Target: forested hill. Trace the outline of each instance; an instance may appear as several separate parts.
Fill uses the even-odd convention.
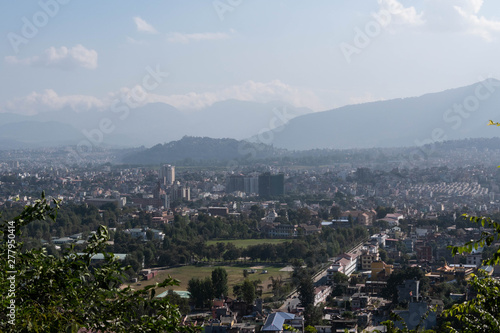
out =
[[[193,137],[185,136],[181,140],[173,141],[168,143],[156,145],[148,149],[127,155],[123,159],[123,163],[138,164],[150,164],[173,163],[184,161],[191,161],[195,162],[204,161],[211,162],[237,160],[239,161],[248,160],[256,160],[263,159],[275,156],[285,155],[287,151],[283,149],[277,149],[271,146],[260,143],[251,143],[244,141],[240,141],[233,139],[216,139],[205,137]]]
[[[217,165],[231,161],[247,163],[266,161],[281,164],[297,163],[301,165],[322,165],[338,163],[356,163],[360,162],[381,163],[407,161],[409,157],[429,160],[435,160],[445,164],[446,160],[454,161],[458,158],[464,163],[479,161],[484,164],[497,163],[500,152],[500,138],[478,138],[437,142],[421,146],[390,148],[362,149],[316,149],[304,151],[292,151],[258,143],[252,143],[230,139],[216,139],[204,137],[186,137],[180,140],[156,145],[149,149],[145,149],[126,154],[119,162],[130,164],[146,165],[166,163],[174,163],[178,165]]]

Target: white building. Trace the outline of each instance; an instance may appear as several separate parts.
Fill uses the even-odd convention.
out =
[[[159,179],[161,184],[166,185],[173,185],[175,181],[175,166],[169,165],[165,164],[167,165],[162,165],[159,171]]]
[[[356,269],[357,265],[357,255],[350,253],[345,253],[340,256],[337,259],[327,270],[327,283],[332,284],[333,282],[333,276],[335,272],[341,273],[349,277]]]

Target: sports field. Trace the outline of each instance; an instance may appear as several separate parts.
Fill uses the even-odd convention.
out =
[[[232,291],[234,285],[242,283],[244,281],[243,270],[246,269],[248,270],[255,269],[256,272],[252,274],[248,274],[248,278],[252,281],[260,279],[262,281],[260,284],[263,288],[263,297],[272,296],[271,289],[267,287],[271,282],[270,277],[276,277],[280,274],[284,280],[290,277],[290,272],[280,271],[283,267],[281,266],[239,266],[233,265],[235,266],[185,266],[162,270],[159,273],[156,277],[148,281],[140,281],[137,283],[131,283],[130,286],[135,289],[141,289],[149,285],[162,281],[169,275],[178,280],[180,280],[180,285],[159,289],[157,294],[169,289],[178,290],[187,290],[188,281],[192,278],[200,278],[211,277],[211,272],[217,267],[224,268],[228,274],[228,283],[230,296],[233,296]],[[263,273],[263,269],[267,271],[267,273]]]

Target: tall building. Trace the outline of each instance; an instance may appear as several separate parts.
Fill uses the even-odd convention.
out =
[[[227,180],[226,188],[226,192],[229,193],[236,192],[234,191],[239,191],[243,192],[244,190],[244,180],[245,176],[241,175],[231,175]]]
[[[267,173],[261,174],[258,178],[258,191],[260,197],[267,197],[284,196],[284,174],[271,175],[268,171]]]
[[[173,185],[175,181],[175,166],[164,164],[166,165],[162,165],[159,171],[159,179],[161,184],[164,185]]]
[[[170,189],[170,196],[172,201],[183,200],[191,201],[190,194],[190,187],[182,185],[181,186],[179,182],[176,182]]]
[[[258,194],[258,177],[251,176],[235,175],[230,175],[227,181],[226,188],[226,193],[231,193],[237,191],[244,192],[248,194],[253,194],[251,193]]]

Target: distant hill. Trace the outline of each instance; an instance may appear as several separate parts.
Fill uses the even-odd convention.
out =
[[[131,147],[144,145],[150,147],[160,142],[167,142],[180,139],[184,136],[206,136],[216,138],[226,138],[243,139],[270,128],[281,125],[294,117],[312,112],[312,110],[305,108],[297,108],[282,102],[262,103],[232,100],[225,100],[200,110],[187,112],[181,111],[170,105],[162,103],[152,103],[138,108],[130,109],[124,104],[120,104],[113,110],[98,110],[94,109],[83,112],[76,112],[69,108],[28,116],[5,113],[0,113],[0,128],[19,127],[14,131],[6,131],[2,137],[19,140],[21,144],[33,142],[31,129],[36,130],[37,124],[44,127],[43,123],[54,122],[64,125],[60,130],[45,131],[51,138],[46,140],[41,135],[39,143],[45,142],[53,145],[68,144],[74,140],[74,133],[79,134],[83,139],[83,131],[91,131],[99,128],[100,122],[104,119],[110,120],[113,130],[103,134],[103,144],[107,146],[120,147]],[[73,127],[74,131],[62,130],[65,125]],[[21,127],[12,124],[27,122],[28,126]]]
[[[308,114],[294,118],[284,126],[272,132],[273,146],[289,149],[302,150],[317,148],[360,148],[418,146],[432,141],[499,136],[499,128],[487,127],[489,119],[498,120],[500,113],[500,81],[491,79],[468,86],[416,97],[351,105],[327,111]]]
[[[205,137],[190,137],[186,136],[179,140],[163,144],[158,144],[149,149],[133,153],[123,157],[122,163],[135,164],[151,164],[174,163],[181,161],[210,161],[215,163],[234,160],[237,161],[246,161],[262,159],[283,155],[287,152],[282,149],[277,149],[263,144],[251,143],[244,141],[240,141],[233,139],[216,139]]]
[[[45,122],[27,121],[10,123],[0,126],[0,145],[4,149],[9,148],[13,148],[11,145],[23,147],[39,147],[46,146],[69,145],[75,145],[84,138],[83,134],[71,125],[53,121]]]

